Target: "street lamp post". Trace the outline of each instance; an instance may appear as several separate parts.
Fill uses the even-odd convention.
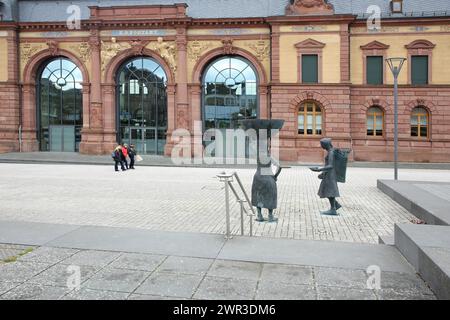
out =
[[[394,176],[395,180],[398,180],[398,77],[404,63],[407,59],[405,58],[387,58],[386,61],[394,77]]]

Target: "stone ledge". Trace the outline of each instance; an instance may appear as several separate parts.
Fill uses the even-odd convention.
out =
[[[402,224],[396,224],[395,229],[395,244],[397,248],[412,265],[415,269],[428,284],[439,299],[450,299],[450,226],[444,226],[420,225]]]
[[[447,201],[437,196],[418,187],[422,184],[442,185],[449,186],[449,183],[428,182],[416,181],[404,181],[382,180],[378,180],[377,187],[383,192],[409,211],[418,218],[424,221],[428,224],[435,225],[450,225],[450,212],[448,209],[450,206],[450,201]]]

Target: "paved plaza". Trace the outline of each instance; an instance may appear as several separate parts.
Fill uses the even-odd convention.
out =
[[[212,233],[224,233],[225,225],[224,190],[216,175],[225,169],[209,168],[141,167],[134,171],[114,172],[112,166],[15,164],[0,164],[2,197],[0,204],[1,220],[137,228],[153,230]],[[316,195],[320,180],[307,167],[293,167],[282,171],[278,181],[279,207],[275,214],[280,218],[277,224],[254,223],[254,235],[265,237],[316,240],[329,240],[368,243],[376,243],[379,235],[392,235],[395,223],[410,222],[414,218],[410,213],[376,188],[376,179],[392,179],[392,170],[380,168],[348,168],[348,183],[340,184],[342,208],[338,217],[321,216],[318,211],[327,209],[329,203]],[[450,181],[450,172],[441,170],[426,170],[402,169],[400,173],[401,180]],[[232,209],[231,227],[234,234],[240,234],[239,206],[231,197]],[[251,188],[254,169],[237,169],[248,193]],[[249,222],[246,218],[245,233],[249,234]]]

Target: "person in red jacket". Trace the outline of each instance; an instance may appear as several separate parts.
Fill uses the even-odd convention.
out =
[[[125,165],[125,167],[128,171],[129,168],[127,160],[128,154],[128,152],[127,145],[123,143],[121,144],[122,148],[121,147],[123,157],[122,160]]]

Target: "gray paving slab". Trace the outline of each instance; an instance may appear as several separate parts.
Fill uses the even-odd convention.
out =
[[[261,263],[248,262],[238,261],[216,260],[213,264],[208,272],[208,276],[215,277],[220,277],[238,279],[258,280],[260,278],[263,266]]]
[[[294,285],[283,283],[268,281],[259,283],[255,298],[257,300],[316,300],[316,291],[314,286],[299,285]]]
[[[106,291],[86,289],[87,288],[83,288],[76,291],[74,290],[70,292],[61,299],[64,300],[126,300],[130,293],[122,292]]]
[[[264,264],[263,269],[260,280],[261,282],[268,281],[283,283],[300,285],[314,285],[313,272],[313,268],[311,267],[300,266],[290,265],[268,264]]]
[[[0,296],[10,290],[14,288],[19,285],[20,285],[20,283],[10,282],[5,282],[0,280]]]
[[[327,268],[315,267],[314,272],[315,280],[319,286],[329,286],[345,288],[363,289],[367,289],[367,281],[368,277],[364,271],[360,270],[349,269],[333,268]]]
[[[18,257],[18,261],[30,262],[49,263],[57,263],[73,255],[79,251],[79,250],[64,248],[39,247],[35,249],[31,252],[24,255],[19,258]]]
[[[249,300],[254,299],[257,286],[257,280],[252,280],[223,278],[206,276],[198,288],[194,295],[194,299],[207,300]]]
[[[156,273],[153,273],[134,293],[142,294],[157,295],[161,296],[185,298],[191,298],[202,279],[202,276],[182,274],[165,273],[160,272]]]
[[[158,268],[157,272],[163,272],[176,273],[189,274],[202,276],[208,271],[212,264],[214,260],[212,259],[197,258],[183,257],[169,256]]]
[[[89,266],[104,267],[120,257],[120,253],[116,252],[109,251],[89,250],[83,250],[73,255],[62,261],[62,263],[67,265],[84,266]]]
[[[105,268],[93,276],[82,285],[83,288],[98,290],[102,290],[122,292],[127,292],[132,293],[150,274],[151,272],[122,269],[109,268]]]
[[[415,292],[419,292],[428,295],[433,295],[433,293],[423,280],[417,275],[413,274],[398,273],[388,272],[381,272],[381,289],[393,289],[403,291]]]
[[[377,290],[376,293],[379,299],[382,300],[436,300],[436,297],[433,295],[427,295],[421,292],[409,291],[400,290],[396,289],[383,289],[381,290]]]
[[[43,223],[16,221],[0,221],[0,243],[7,243],[25,245],[33,245],[40,246],[44,245],[50,241],[58,238],[79,228],[80,226]]]
[[[18,257],[26,252],[26,250],[30,250],[34,247],[28,246],[18,245],[4,244],[0,244],[0,263],[6,260],[6,261],[10,261],[12,259],[17,259]]]
[[[69,290],[69,289],[62,287],[46,286],[37,284],[25,283],[6,293],[1,296],[0,295],[0,299],[9,300],[56,300],[62,298]]]
[[[68,269],[71,266],[62,264],[56,264],[30,279],[28,282],[37,284],[63,287],[67,286],[68,281],[74,273],[72,270]],[[86,281],[94,275],[99,269],[98,267],[88,266],[80,266],[80,276],[81,274],[80,282],[82,283]]]
[[[236,237],[225,244],[218,257],[219,259],[249,261],[269,263],[275,263],[301,265],[358,269],[366,270],[370,265],[377,265],[383,270],[388,271],[412,273],[414,272],[413,268],[409,265],[400,253],[394,247],[377,245],[321,241],[297,240],[249,238],[250,237]]]
[[[67,235],[50,242],[49,246],[69,247],[83,249],[107,250],[140,253],[186,256],[208,258],[215,258],[219,252],[225,241],[224,237],[220,235],[177,232],[169,232],[153,231],[137,229],[102,227],[96,227],[89,226],[82,227]]]
[[[338,287],[322,286],[318,285],[317,288],[318,300],[378,300],[376,295],[373,290],[362,289],[346,288]]]
[[[189,300],[189,299],[177,297],[167,297],[154,295],[138,294],[131,294],[128,298],[128,300]]]
[[[136,253],[124,253],[110,264],[110,267],[114,268],[123,269],[137,270],[146,271],[153,271],[168,257],[163,255],[142,254]]]
[[[13,282],[22,282],[26,281],[50,267],[52,265],[39,263],[19,262],[12,263],[0,264],[0,281]]]

